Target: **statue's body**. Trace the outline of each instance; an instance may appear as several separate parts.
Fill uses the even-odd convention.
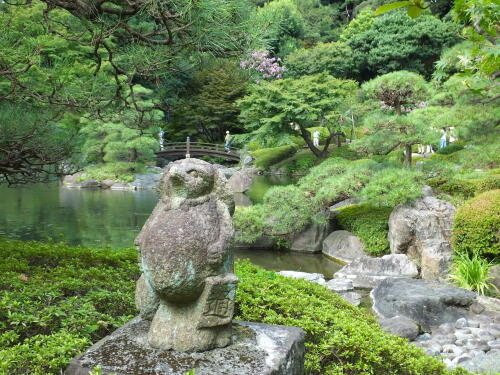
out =
[[[232,196],[226,186],[226,180],[221,172],[208,163],[197,159],[187,159],[173,162],[160,181],[160,200],[136,240],[140,253],[143,273],[137,284],[136,303],[142,317],[152,321],[147,339],[152,347],[180,351],[203,351],[228,345],[231,339],[231,324],[237,279],[233,273],[233,259],[229,249],[233,233],[231,215],[234,208]]]

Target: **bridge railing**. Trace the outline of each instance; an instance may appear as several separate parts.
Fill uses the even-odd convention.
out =
[[[164,143],[161,151],[181,151],[185,150],[188,155],[192,151],[213,151],[222,153],[226,152],[224,144],[216,144],[201,142],[192,142],[188,141],[186,142],[174,142]],[[234,154],[238,154],[239,149],[234,147],[230,147],[230,152]]]

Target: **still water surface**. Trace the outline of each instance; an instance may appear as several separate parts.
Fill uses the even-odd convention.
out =
[[[128,191],[120,191],[81,189],[68,189],[56,183],[28,185],[14,188],[0,186],[0,235],[15,239],[44,241],[48,239],[65,242],[72,245],[80,245],[88,247],[110,247],[116,249],[133,246],[134,240],[159,199],[154,190]],[[270,270],[293,270],[323,273],[326,277],[330,277],[339,269],[339,265],[328,260],[321,255],[315,255],[269,251],[241,250],[237,249],[235,253],[236,258],[249,258],[252,262]],[[264,190],[265,184],[272,185],[272,181],[266,182],[265,178],[259,178],[260,190]],[[253,199],[258,200],[258,195],[254,190]]]

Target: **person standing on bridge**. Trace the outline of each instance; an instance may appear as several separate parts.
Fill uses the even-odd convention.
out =
[[[225,149],[228,154],[230,152],[230,148],[231,144],[232,136],[231,136],[229,131],[226,131],[225,139]]]

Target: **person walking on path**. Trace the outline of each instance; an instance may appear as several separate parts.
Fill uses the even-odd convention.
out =
[[[316,129],[313,133],[313,145],[316,147],[320,146],[319,145],[320,132]]]
[[[447,133],[446,128],[442,128],[441,132],[440,143],[439,147],[440,149],[446,147],[447,143]]]
[[[230,152],[230,148],[232,137],[229,131],[226,131],[225,140],[224,138],[225,144],[225,149],[228,154]]]

